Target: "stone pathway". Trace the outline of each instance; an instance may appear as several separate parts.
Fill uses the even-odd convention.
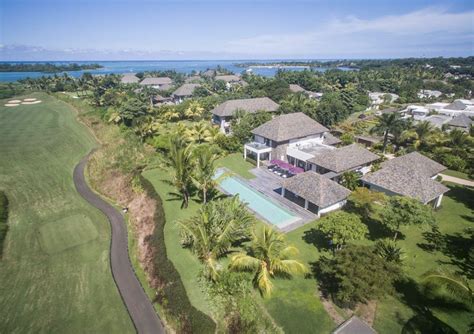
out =
[[[474,181],[467,180],[460,178],[442,174],[439,175],[441,176],[443,181],[451,182],[454,183],[471,187],[474,187]]]

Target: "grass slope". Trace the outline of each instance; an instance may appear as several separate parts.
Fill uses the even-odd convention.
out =
[[[126,333],[135,331],[113,281],[109,265],[110,229],[105,217],[98,211],[87,204],[75,190],[72,179],[72,172],[75,165],[95,144],[88,130],[77,122],[73,110],[65,104],[45,94],[33,94],[44,103],[33,105],[23,105],[13,108],[2,107],[5,101],[0,101],[0,186],[6,193],[9,199],[9,229],[0,266],[0,332],[11,333],[52,333],[115,332]]]

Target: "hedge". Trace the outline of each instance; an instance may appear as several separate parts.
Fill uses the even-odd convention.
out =
[[[5,193],[0,191],[0,258],[2,257],[3,249],[3,244],[8,228],[7,222],[8,218],[8,199],[5,194]]]
[[[154,235],[146,240],[152,247],[154,251],[153,271],[152,273],[153,281],[158,281],[158,293],[157,300],[168,314],[179,323],[178,333],[214,333],[216,329],[216,323],[208,316],[194,307],[190,302],[180,276],[174,265],[168,257],[165,243],[164,230],[166,221],[161,199],[150,182],[141,176],[139,177],[146,194],[157,201],[157,208],[154,219],[156,225]]]

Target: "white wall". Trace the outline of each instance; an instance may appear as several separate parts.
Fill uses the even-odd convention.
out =
[[[324,137],[322,132],[321,134],[310,136],[305,137],[296,139],[293,139],[289,141],[289,146],[292,147],[299,145],[308,145],[312,143],[317,143],[319,144],[323,142]]]
[[[347,201],[345,200],[338,202],[334,204],[324,208],[320,208],[318,213],[319,215],[333,211],[341,208],[345,205]]]

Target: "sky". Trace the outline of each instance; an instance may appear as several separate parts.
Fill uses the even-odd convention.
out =
[[[474,55],[474,1],[382,0],[333,1],[307,0],[172,0],[0,0],[0,60],[102,60],[219,59],[324,59],[347,58],[388,58]]]

